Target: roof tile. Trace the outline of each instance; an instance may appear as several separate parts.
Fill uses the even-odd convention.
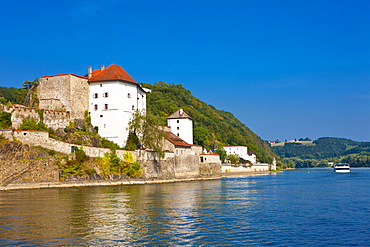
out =
[[[128,82],[136,84],[138,84],[123,68],[117,65],[113,64],[108,67],[104,69],[103,70],[99,69],[94,70],[91,78],[89,78],[89,82],[102,81],[112,81],[116,80]]]

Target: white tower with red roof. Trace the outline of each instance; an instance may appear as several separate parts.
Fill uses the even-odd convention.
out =
[[[185,113],[183,109],[179,109],[167,118],[167,122],[171,132],[179,137],[189,144],[193,144],[193,119],[186,113]]]

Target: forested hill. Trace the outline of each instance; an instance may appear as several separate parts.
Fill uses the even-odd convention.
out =
[[[311,144],[307,145],[303,145],[299,143],[287,143],[283,146],[272,147],[272,149],[283,158],[293,161],[296,165],[296,167],[316,166],[316,164],[321,163],[324,165],[328,162],[342,162],[349,163],[353,166],[370,166],[370,142],[359,142],[341,138],[336,138],[324,137],[316,140]]]
[[[316,140],[310,145],[303,145],[299,143],[287,143],[283,146],[272,147],[272,149],[283,158],[287,158],[296,157],[304,159],[308,159],[312,158],[319,159],[331,158],[364,152],[370,152],[370,142],[358,142],[343,138],[336,138],[324,137]]]
[[[194,121],[194,144],[201,145],[208,149],[213,149],[227,145],[240,145],[247,146],[250,151],[255,153],[261,162],[272,162],[273,157],[279,158],[270,148],[266,142],[253,132],[229,112],[221,110],[218,110],[214,107],[203,102],[192,95],[190,91],[186,89],[180,84],[167,84],[164,82],[158,82],[154,84],[142,83],[143,87],[151,89],[153,91],[147,95],[147,109],[156,115],[161,117],[164,126],[167,124],[166,118],[181,107],[184,111],[192,117]]]

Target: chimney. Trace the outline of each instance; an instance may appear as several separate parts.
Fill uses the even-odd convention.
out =
[[[103,65],[101,65],[101,70],[102,72],[105,68],[105,66]]]
[[[179,112],[180,116],[183,115],[183,109],[179,109]]]
[[[89,80],[92,76],[92,68],[90,65],[88,68],[88,78]]]

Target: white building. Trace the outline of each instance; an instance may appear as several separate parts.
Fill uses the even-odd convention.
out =
[[[224,149],[227,153],[227,155],[237,155],[241,158],[245,160],[249,161],[253,164],[256,164],[257,162],[256,155],[252,152],[248,152],[248,148],[246,146],[234,145],[223,146]]]
[[[116,143],[122,147],[126,145],[128,134],[127,128],[133,112],[137,110],[145,112],[146,108],[146,94],[148,90],[141,87],[122,67],[113,64],[108,67],[101,66],[101,68],[93,71],[91,67],[89,67],[88,76],[88,81],[90,90],[89,103],[89,109],[91,120],[93,126],[98,126],[98,132],[100,136]]]
[[[170,131],[182,139],[189,144],[193,144],[193,119],[181,109],[179,109],[167,118],[167,123],[170,128]]]

